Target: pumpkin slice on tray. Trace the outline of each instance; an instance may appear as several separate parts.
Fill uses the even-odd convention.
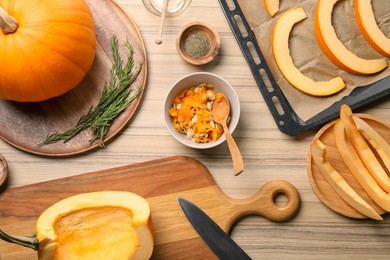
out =
[[[345,88],[345,85],[343,81],[340,77],[336,77],[328,81],[320,81],[316,82],[303,74],[299,70],[294,64],[289,49],[289,35],[294,25],[307,17],[302,7],[288,10],[281,15],[274,27],[272,37],[272,50],[276,63],[284,77],[296,88],[305,93],[315,96],[326,96],[334,94]]]
[[[385,69],[388,65],[386,59],[366,59],[359,57],[345,47],[338,37],[332,25],[332,15],[335,4],[340,0],[319,0],[317,3],[314,18],[314,24],[315,34],[320,47],[329,60],[341,69],[353,74],[364,75],[377,73]]]
[[[370,0],[355,0],[354,2],[356,19],[361,32],[364,37],[367,41],[376,51],[385,56],[390,58],[390,39],[385,36],[378,26],[374,14]]]
[[[86,0],[84,4],[88,6],[92,13],[96,36],[96,49],[94,59],[91,67],[79,84],[64,94],[41,102],[15,102],[0,100],[0,137],[10,144],[24,151],[40,155],[51,156],[65,156],[78,154],[96,149],[98,144],[89,142],[94,138],[91,131],[83,131],[67,142],[59,142],[47,145],[40,145],[48,136],[54,133],[62,133],[74,127],[77,123],[90,109],[98,104],[105,84],[110,78],[110,71],[113,66],[111,43],[112,36],[117,36],[120,48],[119,52],[123,61],[127,55],[126,50],[123,46],[127,39],[133,50],[134,67],[142,62],[142,68],[137,78],[130,87],[134,90],[131,95],[139,89],[144,90],[146,82],[147,68],[146,51],[142,37],[135,23],[123,9],[112,0]],[[142,93],[115,119],[103,143],[107,143],[120,133],[130,120],[135,112],[142,98]],[[33,14],[37,12],[51,12],[50,7],[55,1],[46,0],[47,6],[42,3],[34,5],[35,1],[26,4],[24,0],[12,1],[14,8],[8,12],[18,18],[23,5],[33,6],[29,9]],[[82,40],[87,36],[76,34],[77,41],[72,47],[83,48]],[[59,1],[64,5],[76,5],[78,1]],[[64,53],[70,42],[58,42],[58,46],[63,46]],[[22,71],[15,78],[32,78]],[[21,19],[19,29],[23,29],[25,20]],[[0,49],[4,35],[0,31]],[[32,65],[36,70],[40,63]],[[40,81],[46,81],[45,77],[41,76]],[[82,17],[89,18],[81,12]],[[3,6],[7,11],[12,9]],[[55,20],[51,26],[55,28]],[[53,72],[60,68],[54,67]],[[50,80],[53,75],[48,75]]]
[[[272,18],[279,10],[279,8],[280,0],[263,0],[263,4],[265,9]]]
[[[344,125],[338,118],[321,128],[314,138],[314,140],[319,140],[327,147],[327,159],[335,169],[345,180],[358,195],[363,199],[377,212],[381,215],[390,209],[390,196],[380,187],[374,178],[364,178],[367,174],[371,176],[366,168],[361,168],[363,164],[355,151],[353,154],[350,149],[356,150],[352,145],[343,139],[348,137],[344,131]],[[320,172],[319,168],[313,160],[311,152],[309,150],[307,161],[307,171],[309,180],[314,191],[321,201],[333,210],[345,216],[353,218],[367,218],[362,214],[347,203],[337,194]],[[372,115],[362,114],[353,114],[362,120],[378,133],[386,142],[390,142],[390,123]],[[351,164],[353,159],[354,163],[351,167],[350,162]],[[349,163],[343,161],[348,159]],[[371,182],[375,180],[375,185]],[[340,122],[342,128],[340,131]],[[344,154],[341,157],[340,153]],[[379,155],[375,154],[379,158]]]

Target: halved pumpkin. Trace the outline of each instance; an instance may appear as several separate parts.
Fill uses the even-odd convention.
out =
[[[386,37],[382,31],[379,28],[375,18],[371,3],[371,0],[354,0],[355,10],[355,16],[361,32],[364,37],[371,46],[378,52],[386,57],[390,57],[390,39]]]
[[[266,10],[271,17],[273,17],[279,10],[279,5],[280,1],[278,0],[263,0],[263,4]]]
[[[149,259],[153,250],[153,238],[149,203],[144,198],[129,192],[105,191],[80,194],[67,198],[56,203],[43,212],[38,219],[36,226],[36,237],[32,240],[22,243],[23,239],[18,238],[14,240],[8,238],[8,242],[13,242],[39,250],[38,255],[39,260],[50,259],[113,259],[117,260],[138,259]],[[3,231],[0,237],[4,239]]]
[[[364,59],[353,53],[344,46],[338,37],[332,25],[332,16],[334,5],[340,0],[318,0],[316,7],[314,18],[314,25],[316,38],[321,48],[330,61],[340,68],[350,73],[361,75],[371,74],[379,72],[386,68],[388,65],[386,59]]]
[[[289,36],[293,26],[307,17],[302,7],[298,7],[287,11],[282,14],[274,26],[272,38],[272,50],[276,63],[284,77],[296,88],[305,93],[315,96],[325,96],[334,94],[346,87],[343,81],[340,77],[336,77],[328,81],[321,81],[317,82],[302,74],[294,64],[289,49]]]

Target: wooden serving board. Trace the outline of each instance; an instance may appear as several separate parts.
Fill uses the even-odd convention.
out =
[[[56,132],[61,133],[75,126],[81,117],[87,113],[90,108],[98,103],[105,83],[109,80],[112,63],[111,39],[113,35],[117,36],[120,49],[120,55],[124,61],[127,56],[127,50],[123,46],[126,38],[134,49],[134,65],[138,66],[140,62],[144,63],[140,74],[131,87],[134,89],[138,87],[145,88],[147,75],[147,63],[145,46],[141,35],[135,23],[121,7],[111,0],[86,0],[93,14],[96,31],[97,45],[93,65],[85,77],[76,87],[65,94],[42,102],[31,102],[25,103],[0,100],[0,137],[10,144],[24,151],[45,156],[64,156],[82,153],[97,148],[97,144],[89,144],[92,137],[89,131],[82,132],[66,143],[58,142],[54,144],[39,146],[48,135]],[[106,138],[106,143],[119,133],[126,126],[138,107],[142,94],[115,120]],[[134,90],[131,95],[135,94]]]
[[[125,191],[130,191],[140,195],[147,199],[151,207],[155,242],[153,259],[215,259],[214,255],[197,234],[187,220],[177,201],[179,196],[191,201],[200,207],[226,231],[241,217],[248,214],[258,214],[275,221],[286,220],[295,214],[299,204],[299,199],[297,191],[290,183],[283,181],[272,181],[264,184],[256,194],[247,199],[239,200],[226,197],[217,186],[206,167],[199,162],[188,157],[176,156],[152,161],[84,174],[7,190],[0,197],[0,227],[3,231],[15,235],[27,235],[35,232],[35,224],[38,217],[47,207],[60,200],[73,195],[87,192],[108,190]],[[0,241],[0,259],[37,259],[36,252],[20,246]],[[284,193],[289,200],[284,207],[275,207],[273,199],[278,193]]]
[[[308,178],[314,191],[321,201],[333,210],[345,216],[353,218],[368,218],[357,211],[344,201],[333,189],[322,175],[312,159],[311,151],[309,150],[307,161]],[[314,140],[319,139],[327,148],[327,158],[330,163],[343,177],[352,188],[369,204],[380,214],[382,214],[386,212],[374,202],[363,189],[350,172],[340,156],[333,137],[333,127],[337,119],[323,126],[314,138]],[[363,114],[354,114],[362,119],[377,131],[378,131],[383,138],[388,142],[390,142],[390,124],[379,118],[371,115]]]

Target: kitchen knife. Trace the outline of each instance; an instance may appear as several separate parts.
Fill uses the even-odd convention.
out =
[[[210,217],[199,208],[195,205],[189,201],[179,197],[178,200],[179,204],[188,220],[200,236],[219,259],[225,260],[242,260],[251,259],[234,241],[230,236],[223,231]]]

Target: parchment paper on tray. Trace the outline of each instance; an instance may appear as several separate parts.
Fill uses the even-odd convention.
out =
[[[245,17],[256,37],[257,42],[272,73],[276,81],[292,108],[301,119],[305,121],[309,119],[351,93],[354,88],[366,86],[390,75],[390,67],[379,73],[374,75],[360,76],[348,73],[340,69],[331,63],[323,53],[318,44],[314,32],[313,18],[317,1],[315,0],[298,1],[286,0],[281,0],[279,11],[273,18],[266,12],[261,0],[237,0]],[[327,97],[316,97],[308,95],[294,88],[283,76],[280,72],[275,62],[272,54],[271,39],[273,27],[280,15],[285,11],[298,6],[302,6],[304,8],[307,18],[294,26],[290,36],[289,46],[291,55],[295,64],[302,73],[316,81],[321,80],[328,80],[336,76],[342,77],[346,84],[346,89],[335,95]],[[356,21],[355,17],[353,0],[341,0],[336,5],[333,12],[332,23],[338,36],[346,47],[358,56],[366,59],[381,58],[382,56],[375,51],[365,40],[361,34]],[[390,0],[371,0],[376,19],[380,29],[388,37],[390,37]],[[390,63],[390,59],[386,58],[387,62]]]

